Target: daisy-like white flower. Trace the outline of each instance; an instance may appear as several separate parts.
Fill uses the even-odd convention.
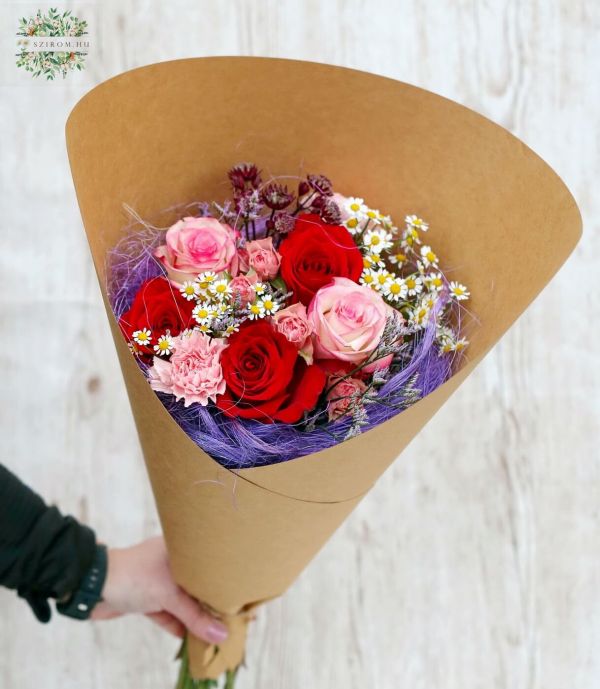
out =
[[[194,308],[192,312],[192,315],[199,325],[208,325],[212,320],[214,316],[214,307],[207,301],[200,301]]]
[[[408,296],[413,296],[421,293],[423,286],[423,281],[421,277],[413,274],[405,278],[405,283],[407,290]]]
[[[229,337],[234,333],[239,331],[239,323],[235,322],[237,323],[233,323],[229,324],[223,333],[224,337]]]
[[[365,269],[361,275],[359,282],[360,284],[371,287],[377,290],[377,284],[376,279],[377,271],[370,269]]]
[[[378,254],[385,250],[390,248],[393,244],[393,238],[391,234],[382,228],[375,228],[377,229],[368,230],[364,235],[362,241],[364,247],[372,253]]]
[[[265,314],[265,309],[261,301],[256,301],[258,302],[249,303],[247,307],[248,311],[248,316],[250,320],[256,320],[262,318],[264,318]]]
[[[381,221],[382,217],[381,213],[377,210],[372,209],[368,209],[365,214],[368,219],[378,225],[382,224]]]
[[[186,300],[190,301],[195,299],[199,295],[200,291],[200,286],[197,282],[189,281],[185,281],[182,285],[179,291]]]
[[[186,328],[180,333],[180,337],[184,337],[187,338],[191,337],[196,329],[197,328]]]
[[[405,218],[406,225],[417,230],[426,231],[428,230],[429,226],[423,219],[415,215],[407,215]]]
[[[410,323],[416,327],[419,328],[425,325],[430,317],[431,311],[427,303],[424,301],[419,304],[411,311],[410,318]]]
[[[197,332],[201,332],[205,334],[210,334],[212,331],[210,327],[210,323],[204,323],[195,327],[194,330]]]
[[[440,292],[443,286],[443,278],[441,273],[437,272],[438,273],[430,273],[424,276],[423,280],[425,285],[430,291]]]
[[[258,302],[259,307],[263,309],[265,315],[271,315],[278,311],[280,307],[279,303],[275,301],[269,296],[265,296],[263,299]]]
[[[217,274],[213,271],[206,271],[199,274],[196,281],[200,289],[204,291],[208,290],[209,286],[217,280]]]
[[[139,345],[147,345],[151,342],[152,338],[151,330],[147,328],[142,328],[144,329],[134,331],[132,335],[135,342]]]
[[[391,301],[397,302],[405,299],[408,293],[408,290],[404,279],[397,276],[394,276],[389,279],[384,285],[382,290],[385,296]]]
[[[232,306],[225,301],[221,301],[214,305],[216,315],[221,316],[225,315],[232,310]]]
[[[224,279],[220,279],[211,283],[208,288],[209,293],[217,298],[217,299],[222,300],[228,297],[232,292],[228,280]]]
[[[364,202],[364,199],[356,197],[350,197],[346,200],[345,207],[353,216],[366,214],[369,209]]]
[[[168,332],[167,334],[160,336],[157,343],[153,348],[158,356],[167,356],[171,354],[174,348],[174,341]]]
[[[411,249],[415,244],[419,244],[420,242],[419,232],[415,228],[407,227],[404,231],[402,235],[401,247],[405,249]]]
[[[378,291],[382,291],[384,287],[389,280],[395,276],[391,273],[385,269],[381,269],[374,272],[375,281],[374,285]]]
[[[407,258],[405,254],[401,252],[392,253],[389,257],[390,262],[395,265],[401,266],[402,265],[406,262]]]
[[[368,253],[363,256],[363,265],[364,269],[384,268],[385,266],[384,262],[378,254],[374,253]]]
[[[458,301],[465,300],[470,297],[470,293],[465,286],[455,281],[451,281],[449,285],[450,296]]]
[[[421,256],[426,267],[437,267],[438,262],[438,258],[429,245],[422,245],[420,252]]]
[[[360,225],[360,220],[356,217],[350,217],[343,223],[346,228],[351,235],[355,235],[361,230]]]
[[[260,296],[266,293],[267,287],[263,282],[258,282],[253,285],[252,286],[253,291],[259,296]]]

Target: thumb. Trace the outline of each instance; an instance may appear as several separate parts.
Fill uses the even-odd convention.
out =
[[[228,630],[226,626],[211,616],[202,608],[198,602],[178,587],[173,595],[165,604],[165,609],[180,621],[187,629],[191,634],[212,644],[220,644],[228,637]]]

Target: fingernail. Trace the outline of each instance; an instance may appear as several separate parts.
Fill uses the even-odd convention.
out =
[[[209,625],[206,632],[207,638],[213,643],[220,643],[224,641],[228,636],[228,629],[224,625],[214,622]]]

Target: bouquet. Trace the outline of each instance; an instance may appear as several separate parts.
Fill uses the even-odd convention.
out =
[[[369,207],[362,198],[337,194],[327,176],[310,174],[299,181],[296,194],[278,180],[262,181],[257,165],[241,163],[228,172],[233,197],[222,203],[194,202],[185,209],[185,215],[165,231],[145,225],[141,231],[127,234],[109,255],[107,293],[129,348],[153,389],[179,425],[207,453],[227,467],[238,468],[283,461],[322,450],[350,438],[389,419],[448,380],[468,342],[462,335],[464,303],[470,294],[464,284],[443,275],[438,256],[425,240],[428,224],[415,214],[406,215],[400,229],[389,216]]]
[[[99,85],[78,103],[67,122],[68,152],[79,203],[176,580],[228,624],[230,636],[218,649],[190,636],[185,646],[180,686],[209,686],[224,674],[229,687],[244,656],[247,625],[260,605],[283,594],[388,467],[543,288],[577,243],[581,222],[574,200],[556,174],[520,141],[476,113],[421,89],[370,74],[312,63],[255,58],[202,58],[163,63],[134,70]],[[124,205],[136,212],[125,233]],[[252,164],[234,164],[240,160],[262,161],[263,174]],[[322,171],[329,175],[299,175],[297,170]],[[478,318],[469,324],[465,302]]]

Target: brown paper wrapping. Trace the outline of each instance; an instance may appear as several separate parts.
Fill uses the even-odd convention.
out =
[[[137,367],[109,309],[109,319],[177,582],[193,595],[224,615],[230,626],[230,639],[218,650],[196,639],[189,640],[192,675],[214,678],[243,659],[246,623],[253,606],[283,593],[380,476],[547,283],[572,250],[580,235],[581,218],[571,194],[553,171],[525,145],[502,128],[462,106],[418,88],[366,73],[313,63],[261,58],[201,58],[162,63],[127,72],[96,87],[77,104],[67,122],[67,145],[78,201],[105,301],[105,253],[118,242],[127,221],[122,206],[126,203],[147,219],[178,203],[228,197],[225,173],[234,163],[248,159],[263,168],[263,176],[323,172],[343,194],[359,195],[400,222],[406,213],[418,213],[430,222],[428,241],[473,294],[469,306],[481,322],[472,334],[467,363],[450,381],[402,414],[363,435],[325,451],[281,464],[232,472],[221,467],[195,445],[169,416]]]

